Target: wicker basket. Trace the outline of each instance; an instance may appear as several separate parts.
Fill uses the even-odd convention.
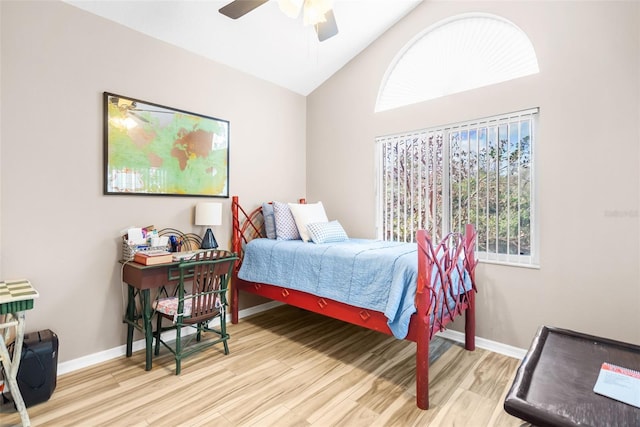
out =
[[[168,246],[146,246],[140,247],[140,245],[130,245],[127,240],[123,238],[122,247],[122,260],[127,261],[131,261],[134,259],[135,253],[140,251],[163,250],[168,250]]]
[[[132,261],[136,252],[138,251],[138,245],[129,245],[127,240],[123,238],[122,245],[122,259],[126,261]]]

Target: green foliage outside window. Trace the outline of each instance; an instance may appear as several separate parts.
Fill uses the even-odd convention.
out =
[[[429,131],[382,141],[382,168],[381,185],[383,238],[387,240],[412,241],[418,229],[427,229],[437,242],[445,234],[452,231],[464,231],[465,224],[473,223],[477,231],[477,250],[481,252],[512,255],[531,255],[532,174],[531,170],[532,148],[532,121],[531,116],[493,125],[471,126],[464,128]]]

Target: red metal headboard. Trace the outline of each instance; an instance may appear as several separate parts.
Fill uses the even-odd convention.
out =
[[[261,205],[248,213],[239,205],[239,200],[238,196],[232,196],[232,222],[233,226],[232,235],[232,250],[239,258],[236,262],[235,272],[237,272],[241,265],[244,254],[244,246],[250,241],[256,238],[266,238],[264,223],[264,218]],[[302,198],[298,202],[302,204],[306,203],[306,199]]]

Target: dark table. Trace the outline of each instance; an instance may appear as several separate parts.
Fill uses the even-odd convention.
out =
[[[640,346],[557,328],[544,326],[540,328],[518,370],[512,386],[505,399],[504,408],[510,414],[540,427],[549,426],[640,426],[640,408],[635,407],[595,393],[593,389],[603,362],[608,362],[634,370],[640,370]]]
[[[152,265],[145,265],[130,261],[122,261],[122,279],[128,286],[127,308],[123,320],[127,325],[127,333],[126,356],[131,358],[132,352],[134,327],[144,333],[146,357],[145,370],[152,370],[152,327],[151,323],[152,311],[150,293],[151,289],[160,290],[170,284],[175,284],[178,279],[177,267],[181,262],[175,262]],[[135,300],[136,296],[140,297],[141,312],[137,314]]]

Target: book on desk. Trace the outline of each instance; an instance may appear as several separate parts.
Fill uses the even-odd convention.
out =
[[[136,252],[134,256],[134,261],[140,264],[147,265],[154,265],[173,262],[173,256],[171,252],[158,250],[158,251],[152,250],[154,251],[144,251]]]

